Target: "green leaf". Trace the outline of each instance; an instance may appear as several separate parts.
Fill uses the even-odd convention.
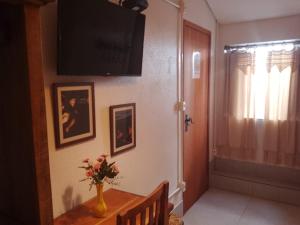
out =
[[[108,167],[110,167],[116,163],[117,162],[113,162],[109,164]]]
[[[80,182],[82,182],[88,180],[90,178],[83,178],[85,179],[81,179]]]

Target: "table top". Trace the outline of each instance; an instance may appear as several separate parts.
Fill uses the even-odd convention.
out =
[[[106,216],[103,218],[99,218],[95,216],[92,210],[96,203],[96,197],[91,199],[88,201],[82,204],[54,219],[54,225],[116,225],[116,217],[119,212],[124,211],[132,207],[145,198],[146,197],[127,192],[114,189],[110,189],[104,192],[104,199],[107,205],[108,209]],[[173,206],[172,204],[169,204],[169,211],[171,211]]]

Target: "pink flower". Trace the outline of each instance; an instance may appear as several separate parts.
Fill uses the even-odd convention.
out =
[[[101,157],[103,157],[105,159],[109,156],[106,154],[102,154]]]
[[[86,174],[87,177],[92,177],[94,174],[93,169],[92,171],[91,169],[87,171]]]
[[[98,162],[97,161],[94,165],[93,169],[97,172],[100,170],[102,163]]]
[[[105,159],[109,156],[105,154],[103,154],[101,155],[97,158],[98,163],[99,162],[103,162],[105,160],[107,160]]]
[[[102,162],[106,159],[102,156],[99,156],[97,159],[98,162]]]
[[[89,158],[87,158],[81,162],[85,163],[88,163],[89,162]]]
[[[118,174],[119,172],[119,171],[118,167],[114,164],[113,166],[112,164],[112,170],[113,172]]]

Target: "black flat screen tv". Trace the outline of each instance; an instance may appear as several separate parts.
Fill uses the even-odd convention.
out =
[[[107,76],[111,75],[120,76],[141,76],[142,70],[143,50],[145,23],[145,15],[139,13],[129,9],[127,9],[104,0],[58,0],[58,75],[76,75],[87,76],[92,75]]]

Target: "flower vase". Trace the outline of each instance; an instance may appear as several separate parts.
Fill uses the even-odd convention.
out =
[[[97,203],[94,209],[94,211],[97,217],[104,217],[107,211],[107,207],[103,197],[103,184],[96,184],[97,194]]]

